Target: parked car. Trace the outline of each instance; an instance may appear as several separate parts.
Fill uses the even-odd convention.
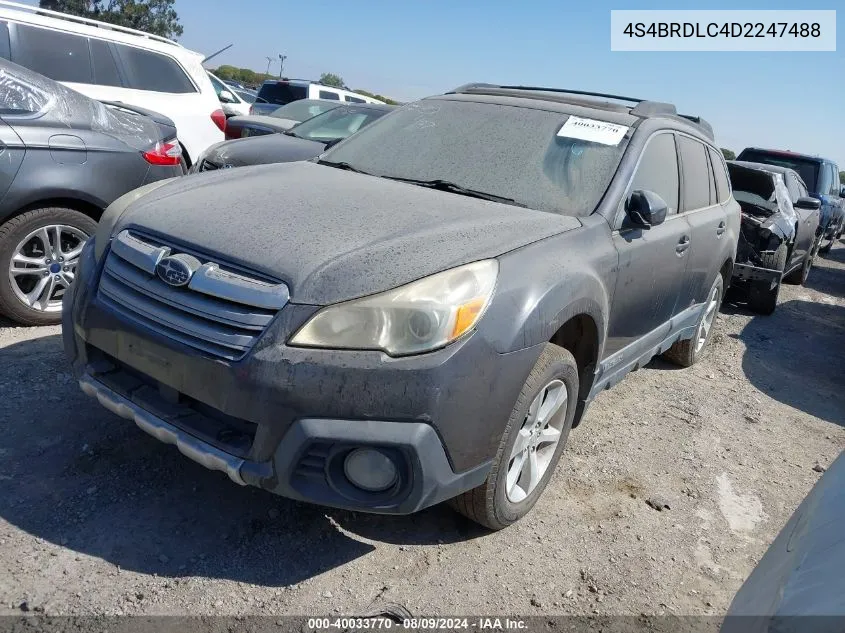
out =
[[[805,631],[809,633],[835,633],[841,631],[845,612],[845,576],[842,572],[845,565],[845,455],[843,451],[817,482],[793,514],[734,597],[719,633],[780,633],[788,631]]]
[[[232,88],[236,89],[237,90],[246,90],[246,87],[242,84],[238,82],[231,80],[220,80],[224,83]]]
[[[757,163],[738,161],[728,161],[728,170],[734,195],[742,210],[742,219],[736,261],[732,278],[737,286],[746,286],[749,307],[756,312],[767,315],[775,310],[782,280],[799,285],[805,282],[812,266],[820,239],[818,235],[820,201],[809,196],[806,187],[798,174],[791,169]]]
[[[228,120],[225,135],[227,140],[278,133],[283,132],[308,119],[343,105],[342,102],[316,99],[305,99],[295,101],[274,110],[266,115],[254,115],[233,117]]]
[[[250,114],[257,115],[266,115],[281,106],[302,99],[320,99],[351,103],[372,103],[379,104],[384,102],[351,91],[321,84],[313,81],[300,79],[282,79],[280,80],[266,80],[259,89],[256,101],[250,109]]]
[[[211,82],[223,110],[227,118],[234,116],[249,114],[250,107],[250,103],[241,98],[234,89],[228,86],[210,72],[207,72],[208,76]]]
[[[234,89],[234,92],[244,101],[250,105],[255,102],[257,96],[256,92],[246,89]]]
[[[3,268],[0,278],[0,312],[21,324],[38,325],[59,322],[62,296],[74,278],[79,256],[85,241],[94,233],[97,219],[109,203],[129,191],[147,183],[185,174],[173,121],[123,105],[106,106],[31,71],[0,58],[0,144],[4,158],[0,163],[0,261]]]
[[[203,55],[184,48],[175,41],[124,27],[21,4],[0,0],[0,56],[61,83],[93,99],[125,103],[161,113],[175,122],[184,157],[189,164],[212,144],[223,139],[225,116],[213,87],[202,65]]]
[[[820,229],[822,240],[819,252],[825,254],[830,251],[835,241],[841,237],[845,228],[845,188],[840,184],[839,169],[835,162],[827,159],[786,151],[746,148],[738,155],[737,160],[775,165],[795,170],[806,184],[812,196],[821,200]]]
[[[281,134],[266,135],[255,138],[242,138],[218,143],[207,151],[197,165],[191,168],[191,173],[243,166],[306,160],[319,156],[329,147],[359,131],[393,110],[396,106],[369,104],[334,108],[295,126]]]
[[[659,353],[685,367],[704,355],[736,252],[740,216],[711,127],[696,117],[679,116],[674,105],[558,90],[472,84],[398,109],[325,152],[319,160],[220,171],[166,185],[112,205],[83,253],[78,278],[67,298],[62,335],[83,392],[206,467],[225,472],[234,481],[313,503],[380,513],[409,513],[450,498],[459,511],[489,528],[501,529],[528,513],[546,487],[570,433],[593,398]]]

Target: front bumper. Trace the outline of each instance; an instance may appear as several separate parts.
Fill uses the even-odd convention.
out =
[[[285,341],[317,308],[291,304],[282,309],[248,354],[235,362],[213,357],[125,319],[98,298],[98,267],[88,246],[79,263],[76,282],[67,296],[63,319],[64,345],[82,389],[111,410],[208,468],[224,472],[236,483],[257,486],[283,496],[324,505],[383,513],[410,513],[468,490],[484,482],[521,386],[539,356],[540,346],[500,355],[477,332],[444,349],[415,357],[391,358],[379,352],[321,350],[286,347]],[[342,460],[347,452],[361,446],[378,448],[396,462],[401,477],[389,494],[370,494],[351,487],[342,475]]]

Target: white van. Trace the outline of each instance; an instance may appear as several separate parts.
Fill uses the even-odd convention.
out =
[[[93,99],[121,102],[159,112],[174,121],[186,160],[192,161],[211,145],[224,139],[225,117],[216,93],[202,64],[203,55],[186,49],[172,40],[127,28],[8,1],[0,0],[0,56],[64,84]]]
[[[298,79],[284,79],[264,81],[259,90],[256,101],[252,105],[250,114],[267,114],[291,102],[303,99],[315,99],[330,100],[351,103],[366,103],[383,104],[384,102],[352,91],[324,85],[314,81]]]

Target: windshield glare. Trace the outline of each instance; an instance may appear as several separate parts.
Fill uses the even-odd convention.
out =
[[[268,115],[276,118],[285,119],[302,122],[335,108],[341,105],[327,102],[312,100],[299,100],[277,109]]]
[[[405,106],[323,155],[322,160],[347,163],[354,168],[374,175],[422,180],[446,180],[465,188],[511,199],[529,208],[567,215],[588,215],[596,208],[617,168],[627,142],[612,146],[563,137],[556,135],[570,115],[564,113],[503,105],[438,99],[426,100]]]
[[[385,111],[365,109],[358,107],[338,107],[294,126],[289,132],[293,135],[302,138],[326,143],[338,139],[344,139],[350,136],[369,123],[381,117]]]

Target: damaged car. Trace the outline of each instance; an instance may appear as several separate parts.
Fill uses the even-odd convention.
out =
[[[531,511],[551,479],[569,436],[594,398],[658,355],[686,368],[706,355],[736,252],[741,217],[711,126],[697,117],[680,115],[673,104],[557,89],[472,84],[398,108],[312,160],[218,170],[135,191],[112,205],[85,249],[63,320],[65,348],[83,392],[209,469],[225,472],[235,482],[315,504],[386,514],[408,514],[448,499],[459,512],[491,529],[503,529]]]
[[[734,285],[747,291],[748,307],[758,313],[768,315],[775,310],[782,281],[800,285],[806,281],[819,246],[818,234],[820,201],[810,196],[801,177],[792,169],[770,165],[739,161],[727,161],[734,196],[742,209],[741,224],[737,252],[737,261],[733,270]]]

